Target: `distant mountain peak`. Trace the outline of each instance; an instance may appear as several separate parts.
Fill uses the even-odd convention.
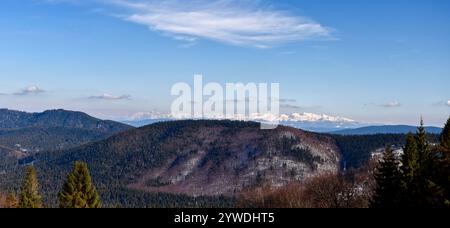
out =
[[[333,116],[325,114],[317,114],[304,112],[302,113],[293,113],[289,115],[280,115],[280,119],[284,121],[299,121],[314,122],[319,121],[338,122],[357,122],[357,121],[347,118],[337,116]]]

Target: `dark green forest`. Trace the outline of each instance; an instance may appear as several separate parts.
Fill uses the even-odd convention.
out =
[[[247,127],[259,129],[259,124],[250,122],[218,121],[179,121],[181,122],[163,123],[155,124],[144,128],[138,129],[134,132],[125,132],[114,136],[106,140],[67,150],[58,150],[41,153],[21,159],[14,165],[9,164],[9,168],[13,167],[14,172],[8,172],[8,175],[3,175],[0,188],[4,191],[18,191],[24,167],[29,164],[34,164],[38,174],[45,204],[51,206],[57,206],[56,194],[63,183],[63,179],[71,168],[73,161],[83,161],[89,164],[93,179],[102,198],[105,206],[113,207],[117,206],[122,207],[132,206],[137,207],[190,207],[198,205],[204,207],[230,206],[233,201],[225,197],[192,197],[181,195],[154,193],[145,193],[125,188],[128,184],[137,180],[145,170],[159,166],[170,157],[177,154],[177,149],[192,143],[200,144],[204,142],[192,142],[190,136],[194,135],[201,127],[216,127],[218,123],[228,129],[224,134],[232,135],[234,131]],[[220,160],[226,153],[217,154],[214,149],[204,159],[209,160]]]

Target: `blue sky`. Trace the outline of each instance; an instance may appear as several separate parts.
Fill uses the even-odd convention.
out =
[[[170,89],[175,82],[191,82],[195,73],[202,73],[205,81],[224,83],[229,82],[280,82],[281,98],[295,100],[283,106],[283,112],[308,112],[332,114],[367,122],[416,124],[421,114],[429,125],[442,125],[450,114],[450,2],[446,0],[303,0],[299,1],[229,0],[212,1],[200,0],[189,1],[117,0],[1,0],[0,8],[0,107],[30,111],[60,108],[84,111],[101,118],[120,119],[138,112],[157,110],[168,111],[171,102]]]

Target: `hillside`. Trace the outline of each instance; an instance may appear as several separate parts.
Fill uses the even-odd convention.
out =
[[[418,127],[414,126],[402,125],[385,125],[383,126],[371,126],[353,129],[348,129],[330,132],[331,134],[342,135],[365,135],[386,134],[402,134],[415,133]],[[428,133],[435,134],[440,134],[442,130],[442,128],[434,127],[427,127],[425,128]]]
[[[50,128],[55,127],[76,129],[93,130],[104,133],[120,132],[131,127],[127,125],[112,121],[98,119],[81,112],[62,110],[50,110],[39,113],[30,113],[5,109],[0,109],[0,130],[12,130],[24,128],[37,127]]]
[[[97,119],[84,113],[62,110],[52,110],[39,113],[29,113],[10,110],[0,109],[0,145],[19,151],[32,153],[41,151],[63,149],[75,147],[90,142],[104,139],[112,135],[132,128],[130,126],[116,122]]]
[[[106,202],[112,204],[134,199],[124,199],[124,189],[135,192],[180,194],[190,196],[213,196],[225,195],[230,197],[244,189],[262,185],[282,186],[294,180],[304,180],[323,172],[337,172],[339,168],[340,154],[335,141],[330,137],[286,127],[280,127],[274,130],[259,130],[259,124],[252,122],[220,121],[176,121],[156,124],[118,134],[105,140],[72,149],[39,154],[27,160],[36,164],[49,202],[54,202],[56,192],[61,185],[61,181],[74,161],[80,160],[88,163],[94,180]],[[139,206],[146,205],[146,202],[141,202]]]

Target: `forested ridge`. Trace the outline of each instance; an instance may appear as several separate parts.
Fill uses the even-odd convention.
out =
[[[225,169],[234,169],[229,171],[238,173],[242,169],[248,169],[245,163],[235,168],[223,166],[223,162],[229,160],[248,162],[262,156],[282,156],[315,169],[315,164],[320,164],[324,162],[306,148],[294,148],[296,144],[305,143],[298,139],[281,137],[279,140],[277,135],[284,130],[266,131],[260,130],[258,123],[233,121],[175,121],[155,124],[131,131],[120,133],[102,141],[90,143],[79,147],[66,150],[57,150],[40,153],[20,159],[14,171],[2,176],[2,188],[18,189],[19,185],[18,180],[22,180],[23,168],[28,164],[34,164],[38,173],[44,201],[47,205],[56,206],[57,202],[56,194],[61,187],[65,176],[70,170],[74,161],[85,161],[89,166],[93,179],[102,198],[105,206],[165,207],[186,206],[190,207],[203,206],[215,207],[220,206],[229,206],[233,204],[232,196],[190,196],[183,194],[175,194],[151,192],[146,192],[128,188],[127,186],[138,181],[147,171],[163,165],[173,157],[179,157],[172,163],[173,167],[188,156],[194,155],[206,149],[206,153],[198,165],[200,169],[209,172],[210,178],[220,174]],[[326,143],[333,143],[332,138],[311,133],[303,132],[305,139]],[[256,138],[250,141],[246,139],[235,139],[233,135],[240,134],[245,135],[256,132]],[[245,157],[236,157],[240,147],[245,150]],[[197,137],[204,129],[208,129],[203,137]],[[257,175],[259,179],[264,178],[264,172]],[[215,134],[214,138],[207,134]],[[252,180],[258,184],[260,180]],[[290,131],[299,131],[292,128]],[[286,173],[293,172],[289,169]]]
[[[0,163],[4,163],[3,160],[13,157],[19,158],[32,155],[39,152],[39,153],[56,150],[62,150],[79,146],[92,142],[102,140],[121,132],[132,129],[132,127],[124,124],[112,121],[98,119],[81,112],[68,111],[64,110],[51,110],[40,113],[30,113],[4,109],[0,109],[0,148],[9,152],[0,153]]]

